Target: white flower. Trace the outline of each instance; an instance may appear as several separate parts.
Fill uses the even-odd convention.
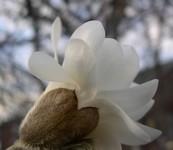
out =
[[[158,84],[158,80],[153,80],[140,85],[131,86],[139,70],[139,61],[136,52],[132,47],[119,44],[115,39],[105,38],[105,32],[102,25],[99,21],[90,21],[78,27],[72,35],[65,49],[65,57],[62,66],[58,65],[58,61],[43,53],[39,52],[33,53],[29,60],[29,67],[32,73],[37,77],[43,80],[50,81],[45,93],[53,89],[61,87],[72,89],[75,88],[79,103],[79,108],[89,106],[91,106],[99,108],[99,116],[100,116],[98,125],[94,131],[87,136],[94,139],[94,147],[98,150],[121,150],[121,144],[132,145],[140,145],[149,143],[159,136],[162,133],[158,130],[148,127],[137,122],[140,119],[150,110],[154,103],[153,97],[156,91]],[[60,36],[61,28],[61,23],[58,17],[53,24],[51,38],[55,53],[55,57],[57,60],[56,50],[57,42]]]

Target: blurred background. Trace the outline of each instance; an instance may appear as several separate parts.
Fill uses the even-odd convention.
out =
[[[63,27],[62,36],[58,44],[58,51],[61,63],[63,61],[64,49],[66,43],[71,34],[78,26],[87,21],[95,19],[100,20],[103,24],[105,28],[107,37],[112,37],[116,39],[121,43],[131,45],[136,49],[140,57],[140,66],[141,70],[136,79],[137,84],[156,78],[160,80],[159,88],[155,96],[156,103],[152,110],[140,121],[152,127],[157,128],[163,131],[163,135],[150,144],[142,147],[130,147],[124,146],[124,150],[173,150],[173,0],[87,0],[24,0],[0,0],[0,149],[3,150],[13,143],[18,136],[18,127],[22,119],[45,88],[47,84],[39,80],[30,74],[28,70],[27,63],[28,59],[32,52],[37,51],[44,51],[53,56],[52,49],[50,42],[50,38],[51,24],[58,15],[62,20]]]

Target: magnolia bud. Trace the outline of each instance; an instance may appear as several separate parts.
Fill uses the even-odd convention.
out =
[[[74,145],[75,148],[75,143],[81,140],[86,146],[88,142],[83,142],[85,141],[84,137],[94,130],[98,123],[99,118],[98,109],[94,107],[85,107],[78,110],[78,101],[75,92],[71,90],[63,88],[58,88],[60,89],[55,89],[49,92],[42,97],[33,107],[28,113],[22,123],[20,129],[20,137],[12,147],[10,147],[10,150],[45,149],[54,149],[58,150],[59,148],[63,149],[63,148],[67,150],[70,146]]]

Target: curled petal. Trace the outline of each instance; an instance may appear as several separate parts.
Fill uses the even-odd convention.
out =
[[[105,39],[102,47],[99,51],[96,57],[97,57],[98,67],[98,85],[97,85],[100,90],[102,90],[106,89],[106,85],[111,83],[114,78],[116,75],[116,71],[118,71],[121,64],[123,60],[123,55],[121,47],[117,41],[116,40],[107,38],[108,39]]]
[[[162,133],[161,131],[147,126],[143,125],[139,123],[138,122],[138,126],[149,135],[152,141],[159,137]],[[146,144],[148,143],[143,143]]]
[[[144,117],[147,112],[151,109],[154,104],[154,100],[150,100],[148,103],[143,106],[141,106],[141,107],[136,109],[136,110],[133,111],[128,114],[130,118],[131,118],[136,121],[139,120]]]
[[[61,34],[61,21],[59,17],[57,17],[54,22],[52,26],[51,35],[51,40],[54,51],[54,56],[56,60],[58,60],[57,53],[57,43]]]
[[[105,136],[105,140],[108,139],[113,139],[111,138],[117,139],[120,143],[130,145],[139,145],[151,142],[151,140],[150,136],[139,127],[136,122],[135,122],[127,116],[127,114],[117,105],[113,102],[100,99],[92,101],[91,101],[84,105],[88,105],[92,106],[97,107],[99,108],[100,120],[98,126],[98,128],[103,125],[107,131],[106,132],[111,133],[113,133],[108,136]],[[93,133],[93,138],[97,135]],[[99,134],[105,134],[105,132],[102,133]]]
[[[88,22],[87,22],[82,25],[75,30],[71,37],[71,39],[80,39],[86,42],[89,47],[94,51],[95,54],[99,49],[103,42],[104,41],[105,33],[104,29],[102,25],[99,21],[90,21]]]
[[[125,88],[130,87],[130,85],[136,76],[139,71],[139,60],[138,56],[136,52],[132,47],[128,46],[121,46],[121,47],[123,51],[123,60],[121,66],[117,69],[119,70],[114,70],[114,77],[109,84],[105,85],[105,89],[110,90],[122,89]]]
[[[158,85],[158,80],[155,79],[140,85],[126,89],[117,90],[113,91],[100,91],[97,93],[97,97],[113,101],[118,105],[128,114],[136,110],[141,108],[151,100],[155,93]]]
[[[62,68],[55,60],[46,54],[41,52],[35,52],[30,56],[28,64],[29,64],[29,68],[33,75],[34,75],[38,78],[42,80],[58,82],[71,83],[77,85],[77,84]]]

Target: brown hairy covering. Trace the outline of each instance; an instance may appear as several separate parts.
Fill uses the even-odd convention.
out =
[[[62,88],[58,89],[55,89],[49,92],[42,97],[35,105],[28,114],[21,125],[20,132],[20,137],[19,141],[23,143],[28,146],[35,147],[51,149],[52,148],[57,148],[65,146],[81,139],[85,137],[89,133],[94,130],[97,125],[99,118],[98,110],[94,107],[86,107],[79,110],[77,107],[78,103],[76,95],[74,91],[67,89]]]

